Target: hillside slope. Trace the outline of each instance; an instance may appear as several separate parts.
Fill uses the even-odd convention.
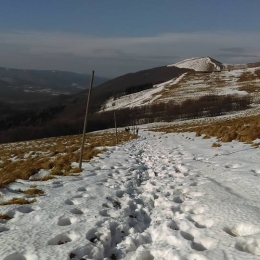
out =
[[[252,99],[253,102],[257,103],[260,99],[260,67],[253,68],[249,68],[234,70],[208,73],[192,72],[185,73],[180,76],[160,84],[154,85],[153,88],[136,93],[124,96],[117,99],[111,99],[104,103],[102,112],[116,109],[120,109],[128,107],[135,107],[165,103],[172,101],[178,104],[188,99],[197,99],[204,96],[211,95],[239,95],[244,96],[249,95]]]
[[[124,126],[138,122],[151,122],[165,120],[174,120],[178,118],[196,118],[202,116],[212,116],[221,115],[227,112],[248,109],[251,105],[258,106],[260,101],[260,67],[255,64],[247,64],[241,69],[226,69],[221,71],[203,72],[175,67],[160,67],[128,74],[122,76],[106,82],[93,89],[90,104],[90,111],[88,131],[91,131],[113,127],[113,110],[117,110],[117,122],[119,126]],[[87,97],[87,90],[74,95],[53,100],[43,109],[38,105],[33,108],[25,108],[22,112],[15,109],[9,110],[8,105],[2,106],[6,114],[0,116],[0,142],[19,141],[37,138],[81,133]],[[199,61],[197,68],[202,65]]]
[[[134,73],[130,73],[116,78],[108,81],[96,87],[93,91],[92,98],[93,96],[93,102],[95,102],[95,108],[100,108],[101,104],[103,104],[108,98],[120,96],[124,94],[128,89],[141,87],[147,84],[151,87],[156,84],[164,82],[181,75],[190,69],[183,69],[179,68],[172,66],[174,67],[161,66],[163,67],[158,67],[146,70],[139,71]],[[77,95],[78,96],[81,94]]]

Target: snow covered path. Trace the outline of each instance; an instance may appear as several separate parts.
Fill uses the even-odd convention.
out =
[[[88,163],[84,164],[84,171],[80,177],[63,177],[45,182],[34,182],[38,187],[44,190],[46,196],[38,198],[36,203],[23,206],[16,205],[0,207],[0,213],[10,213],[14,218],[7,222],[0,224],[0,258],[6,260],[99,259],[136,259],[140,260],[163,259],[167,260],[244,259],[260,259],[260,178],[259,149],[253,149],[251,146],[235,142],[225,144],[217,149],[210,146],[214,140],[195,138],[193,134],[169,134],[142,132],[140,138],[111,149]],[[14,187],[28,183],[24,181],[10,185]]]

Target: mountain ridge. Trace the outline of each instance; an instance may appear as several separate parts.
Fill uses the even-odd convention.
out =
[[[10,68],[0,67],[0,100],[5,101],[20,102],[24,101],[28,102],[31,98],[38,100],[46,100],[50,98],[54,95],[69,94],[74,94],[84,89],[88,86],[91,76],[87,74],[81,74],[72,72],[55,70],[25,70]],[[98,75],[95,79],[95,86],[104,82],[109,79],[98,77]]]
[[[91,131],[113,127],[113,112],[117,111],[117,122],[120,127],[136,122],[151,122],[163,120],[174,120],[181,117],[197,117],[205,115],[203,108],[209,107],[207,114],[214,115],[220,115],[233,109],[248,109],[251,104],[258,106],[260,98],[260,63],[245,64],[244,69],[239,69],[235,66],[231,69],[227,67],[221,71],[197,71],[190,69],[164,66],[126,74],[101,84],[93,89],[90,101],[89,119],[87,131]],[[88,92],[87,89],[74,95],[64,96],[54,99],[47,104],[46,102],[40,105],[23,107],[16,107],[4,104],[2,108],[3,112],[0,116],[0,142],[21,141],[21,140],[63,135],[80,133],[81,132]],[[27,131],[31,136],[21,135],[21,131]]]

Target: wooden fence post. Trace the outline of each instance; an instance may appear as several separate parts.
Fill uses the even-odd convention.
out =
[[[114,112],[114,116],[115,128],[116,142],[117,145],[118,143],[118,137],[117,128],[116,117],[115,110]]]
[[[88,111],[90,99],[93,83],[94,77],[94,71],[92,71],[92,76],[91,78],[89,91],[87,100],[86,111],[84,121],[83,132],[81,148],[80,153],[79,168],[81,171],[82,167],[83,154],[85,141],[86,131],[87,121]]]

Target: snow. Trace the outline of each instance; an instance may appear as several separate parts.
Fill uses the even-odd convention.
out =
[[[41,169],[39,172],[30,177],[30,180],[36,179],[40,179],[45,177],[46,176],[50,174],[51,170]]]
[[[195,73],[185,73],[178,77],[163,83],[153,86],[153,88],[121,97],[115,100],[112,98],[103,104],[103,108],[100,112],[125,108],[130,108],[142,106],[169,102],[172,101],[178,104],[188,99],[197,99],[206,95],[250,95],[254,103],[259,103],[260,98],[259,93],[260,81],[255,74],[255,71],[260,69],[260,67],[250,68],[232,70],[223,70],[218,72],[204,73],[199,72]],[[240,81],[240,78],[244,73],[251,74],[252,78],[250,78],[245,81]],[[249,85],[255,88],[256,92],[248,92],[242,89],[246,89]],[[198,67],[202,66],[200,60],[192,60]],[[204,63],[207,61],[204,58]]]
[[[45,192],[45,196],[38,197],[35,204],[0,206],[0,214],[6,214],[13,217],[10,221],[0,221],[0,254],[2,260],[16,260],[91,259],[162,260],[259,259],[260,251],[260,191],[259,180],[260,176],[259,151],[250,145],[236,142],[222,143],[222,147],[212,148],[211,146],[215,139],[203,139],[192,133],[180,134],[167,134],[141,130],[139,139],[112,148],[83,165],[84,170],[80,176],[60,177],[43,182],[37,181],[18,181],[1,190],[4,195],[0,200],[16,196],[15,190],[20,189],[24,190],[34,184]]]
[[[196,71],[208,72],[217,71],[221,71],[224,66],[224,65],[217,61],[216,61],[209,57],[193,57],[195,58],[190,58],[179,62],[174,64],[168,65],[168,67],[174,66],[177,67],[181,68],[192,69]]]
[[[105,103],[102,112],[111,110],[120,109],[127,107],[134,107],[151,104],[153,102],[161,95],[155,95],[160,92],[167,86],[172,84],[176,84],[187,74],[185,73],[181,75],[181,76],[160,84],[154,85],[153,88],[135,93],[128,95],[126,95],[116,100],[112,98]]]

